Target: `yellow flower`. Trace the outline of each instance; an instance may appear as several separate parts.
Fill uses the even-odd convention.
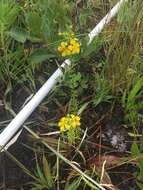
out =
[[[63,52],[64,50],[64,48],[60,46],[59,45],[58,50],[59,52]]]
[[[71,55],[71,54],[70,50],[66,49],[62,52],[62,56],[65,57],[63,56],[67,56]]]
[[[58,126],[59,126],[61,131],[65,131],[66,130],[67,122],[67,118],[66,117],[62,117],[58,124]]]
[[[61,47],[66,48],[66,46],[69,44],[66,42],[61,42]]]
[[[81,122],[80,124],[80,117],[78,116],[74,116],[73,121],[72,121],[75,127],[76,127],[80,126]]]
[[[73,38],[71,39],[70,40],[70,44],[75,45],[78,41],[78,39],[77,38]]]
[[[69,113],[66,117],[62,117],[59,122],[58,124],[58,128],[59,127],[61,132],[65,132],[64,131],[72,129],[80,126],[81,125],[80,121],[80,117],[76,115],[70,114]]]
[[[69,45],[68,48],[71,52],[73,50],[73,46],[71,45]]]
[[[70,36],[73,38],[71,38],[67,41],[65,42],[61,42],[61,43],[58,47],[58,51],[60,52],[63,57],[72,55],[77,54],[81,53],[80,52],[80,44],[77,38],[74,38],[74,36]]]

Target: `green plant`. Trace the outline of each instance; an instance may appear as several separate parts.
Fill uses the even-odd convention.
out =
[[[31,190],[44,190],[45,188],[48,189],[52,189],[52,188],[54,184],[52,175],[50,169],[47,159],[43,154],[43,156],[42,162],[43,166],[42,170],[37,160],[36,164],[36,168],[35,175],[36,176],[38,180],[32,183],[32,184],[33,188],[32,186]]]
[[[1,48],[5,50],[4,48],[5,48],[8,42],[8,36],[9,38],[8,33],[9,29],[12,27],[16,20],[20,11],[20,8],[16,2],[11,0],[1,0],[0,3],[0,44]]]
[[[60,40],[58,33],[67,30],[71,24],[71,19],[66,15],[72,13],[68,2],[58,0],[53,2],[44,0],[40,0],[36,1],[33,0],[20,2],[9,0],[4,1],[2,0],[0,2],[0,48],[1,52],[0,69],[0,80],[6,81],[6,77],[10,83],[12,79],[13,80],[18,83],[25,82],[25,78],[29,78],[33,85],[33,89],[35,88],[34,79],[34,74],[35,69],[39,69],[39,63],[54,57],[57,55],[57,47],[56,43]],[[38,49],[35,44],[39,46]],[[55,55],[52,53],[55,52]],[[28,72],[30,75],[28,76]]]
[[[58,128],[59,127],[62,134],[65,133],[66,133],[68,139],[68,143],[70,144],[74,144],[76,139],[78,139],[80,136],[80,125],[81,125],[80,121],[80,117],[77,115],[71,114],[67,114],[67,116],[61,118],[58,124]]]
[[[32,38],[36,40],[36,38],[47,43],[52,43],[58,40],[59,39],[58,32],[61,32],[66,31],[69,26],[70,24],[71,26],[71,19],[66,15],[71,13],[70,4],[66,1],[62,0],[58,0],[53,2],[49,0],[40,0],[30,2],[32,1],[27,2],[26,6],[24,9],[27,30],[28,30],[32,40]]]
[[[96,74],[95,77],[95,82],[94,87],[95,91],[94,96],[92,101],[93,101],[94,106],[96,106],[100,104],[102,102],[110,102],[110,101],[112,98],[111,90],[111,86],[109,82],[110,81],[108,81],[104,78],[98,74]]]
[[[140,189],[141,190],[143,190],[143,186],[141,182],[139,181],[142,181],[143,177],[143,160],[141,159],[139,159],[138,162],[139,171],[136,173],[136,177],[138,182],[137,183],[137,184]],[[131,149],[131,154],[133,158],[140,157],[141,153],[140,148],[136,142],[133,142]]]
[[[86,78],[82,76],[80,72],[78,71],[77,64],[76,64],[74,65],[70,68],[71,69],[66,70],[64,74],[64,78],[63,83],[62,83],[64,87],[68,88],[68,93],[66,94],[70,97],[69,108],[69,113],[74,113],[76,114],[79,108],[79,103],[80,105],[79,98],[79,97],[82,93],[84,89],[87,89],[87,82]]]
[[[107,59],[106,60],[106,67],[105,71],[107,79],[111,81],[112,87],[112,92],[115,94],[120,92],[124,90],[129,90],[132,85],[137,78],[142,75],[143,68],[141,63],[142,41],[142,36],[141,32],[143,28],[143,2],[140,0],[133,3],[130,1],[126,2],[120,12],[118,16],[117,21],[112,24],[105,33],[105,40],[106,42],[104,47],[105,49]]]
[[[122,106],[124,107],[126,115],[126,119],[128,119],[131,123],[133,128],[134,126],[135,128],[136,123],[138,119],[139,115],[138,113],[141,108],[143,108],[143,103],[140,99],[140,97],[141,97],[143,93],[142,89],[143,85],[143,79],[141,76],[141,79],[140,77],[129,92],[126,89],[124,92],[122,98]]]
[[[8,78],[9,78],[10,72],[10,65],[11,67],[10,56],[11,52],[9,48],[12,46],[12,41],[8,33],[11,28],[15,23],[17,19],[18,15],[20,11],[20,8],[16,2],[11,0],[4,0],[6,1],[1,0],[0,3],[0,50],[1,54],[0,65],[0,79],[4,81],[6,76]]]
[[[78,186],[79,187],[81,182],[81,178],[80,177],[74,180],[74,181],[69,184],[67,184],[64,190],[77,190]]]
[[[17,161],[17,163],[28,176],[32,177],[31,190],[58,189],[72,190],[81,189],[85,190],[90,189],[98,189],[112,188],[112,182],[108,173],[108,157],[102,165],[102,152],[107,153],[109,147],[104,145],[104,141],[98,145],[98,140],[104,136],[99,128],[107,119],[107,124],[113,125],[113,131],[119,126],[113,123],[111,116],[109,120],[97,112],[97,118],[91,104],[95,107],[103,103],[101,106],[104,114],[104,102],[110,102],[112,107],[112,98],[121,100],[125,113],[127,124],[131,124],[134,130],[137,125],[137,120],[143,116],[139,113],[143,106],[142,97],[143,93],[142,89],[143,85],[142,70],[142,35],[143,23],[142,19],[143,15],[142,1],[130,1],[124,4],[123,8],[117,17],[117,23],[114,19],[111,24],[107,26],[101,35],[87,48],[88,39],[79,39],[86,34],[91,26],[95,25],[98,21],[117,0],[103,1],[99,0],[95,1],[89,0],[76,1],[64,0],[30,0],[16,1],[4,0],[0,2],[0,11],[5,3],[9,9],[4,8],[4,11],[9,11],[0,22],[9,23],[4,25],[4,29],[2,29],[0,43],[1,51],[0,72],[1,82],[8,78],[10,84],[14,84],[18,88],[22,87],[16,83],[26,83],[26,89],[31,88],[34,92],[39,84],[41,84],[51,75],[58,65],[63,72],[62,82],[59,82],[46,101],[41,105],[32,118],[32,121],[35,132],[28,127],[24,126],[29,133],[28,140],[34,142],[38,142],[38,148],[42,147],[42,151],[43,157],[35,156],[36,161],[35,176]],[[68,36],[62,38],[59,33],[69,33],[73,30],[78,36],[79,41],[75,40],[75,42],[80,42],[80,48],[76,50],[81,54],[71,58],[73,67],[64,69],[59,66],[63,60],[58,50],[66,47],[68,49],[71,44],[66,45],[61,43],[65,40],[69,41]],[[142,155],[142,149],[138,144],[134,143],[131,149],[133,159]],[[143,164],[140,160],[138,164],[140,171],[132,175],[137,175],[137,180],[142,180],[143,176]],[[97,168],[87,170],[89,158],[97,164]],[[57,122],[61,116],[58,126],[63,135],[63,141],[59,139],[60,134],[57,130]],[[12,85],[6,89],[5,96],[9,95],[12,90]],[[12,109],[8,109],[9,104],[5,107],[7,112],[14,113]],[[114,156],[112,151],[110,157],[116,160],[119,157]],[[87,109],[81,118],[81,126],[80,128],[80,116],[86,108]],[[52,165],[54,160],[58,160],[54,166]],[[8,103],[15,104],[15,99]],[[29,149],[33,150],[32,145],[28,145]],[[142,184],[138,183],[139,187],[143,189]],[[99,163],[98,157],[101,157],[101,163]],[[48,154],[50,149],[53,154]],[[37,123],[40,124],[37,131]],[[111,109],[107,116],[110,116]],[[70,53],[66,53],[67,58]],[[93,154],[98,154],[94,158]],[[128,162],[128,157],[124,159]],[[103,120],[101,123],[100,115]],[[0,12],[1,19],[2,12]],[[35,122],[35,115],[37,116]],[[85,132],[82,130],[86,128]]]

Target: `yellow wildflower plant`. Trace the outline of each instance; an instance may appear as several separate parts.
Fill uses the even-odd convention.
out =
[[[80,128],[79,128],[81,124],[80,121],[80,117],[77,115],[72,114],[68,114],[68,115],[61,118],[58,123],[58,127],[60,128],[60,131],[63,135],[63,132],[66,132],[67,137],[69,144],[74,144],[77,138],[78,140],[80,136]]]
[[[63,57],[72,55],[79,54],[80,52],[80,44],[78,39],[73,37],[68,40],[64,42],[60,42],[62,43],[58,46],[58,50],[59,52]]]
[[[69,131],[78,127],[81,125],[80,121],[80,117],[77,115],[72,114],[68,114],[67,116],[61,118],[59,122],[58,123],[58,127],[59,127],[61,132],[67,131],[68,130]]]

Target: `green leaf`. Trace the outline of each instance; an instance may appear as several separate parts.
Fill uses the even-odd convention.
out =
[[[138,93],[142,87],[143,85],[143,78],[142,78],[138,79],[138,80],[131,91],[128,97],[127,103],[130,104],[132,104],[135,100]]]
[[[142,179],[143,175],[143,160],[140,160],[139,162],[139,166],[140,170],[139,177],[141,177]]]
[[[36,35],[39,36],[40,36],[41,30],[42,20],[38,13],[34,12],[30,12],[26,14],[26,21],[29,29],[31,33]]]
[[[36,163],[36,168],[37,176],[42,184],[43,184],[47,183],[45,182],[45,178],[43,172],[42,172],[38,163],[37,161]]]
[[[122,104],[125,109],[126,106],[126,100],[127,96],[127,92],[126,89],[123,93],[121,100]]]
[[[140,153],[137,143],[134,142],[132,145],[131,149],[131,153],[133,157],[137,157]]]
[[[48,50],[49,49],[40,49],[31,54],[31,56],[29,58],[31,62],[36,63],[40,63],[51,58],[56,57],[54,55],[49,53]]]
[[[12,28],[10,32],[9,31],[9,35],[17,41],[23,43],[26,41],[29,36],[28,32],[23,29],[19,28]]]
[[[141,183],[137,183],[138,187],[139,185],[140,190],[143,190],[143,184]]]
[[[75,180],[69,185],[64,189],[66,190],[75,190],[79,187],[80,183],[80,179],[77,179]]]
[[[81,114],[88,106],[90,102],[91,104],[90,100],[89,102],[84,103],[80,108],[77,113],[78,115],[82,115]]]
[[[138,146],[135,142],[132,144],[131,151],[133,157],[137,157],[140,156],[140,151]],[[142,159],[138,161],[139,165],[139,169],[140,169],[138,176],[140,178],[142,178],[143,176],[143,160]]]
[[[10,1],[6,0],[4,1],[0,1],[0,29],[4,28],[5,30],[9,30],[10,26],[11,28],[16,19],[19,14],[20,10],[20,6],[19,8],[18,3],[15,3],[15,1]]]
[[[53,179],[51,174],[49,165],[47,160],[44,154],[43,157],[43,169],[45,177],[47,180],[49,187],[52,187],[53,185]]]

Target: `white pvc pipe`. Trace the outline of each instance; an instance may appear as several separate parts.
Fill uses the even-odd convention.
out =
[[[101,32],[105,25],[109,23],[113,17],[117,14],[120,8],[123,3],[129,1],[127,0],[120,0],[108,13],[97,25],[88,35],[89,36],[89,40],[88,44],[90,44],[93,40],[95,37],[96,36]]]
[[[60,68],[58,68],[51,76],[47,81],[39,90],[34,96],[25,106],[10,123],[3,131],[0,135],[0,147],[4,147],[14,135],[20,128],[26,120],[47,95],[49,92],[57,82],[58,78],[62,76],[63,74]],[[96,36],[100,33],[106,24],[116,15],[120,8],[123,3],[127,1],[128,0],[120,0],[109,12],[89,34],[89,40],[88,44],[90,44],[94,38]],[[70,65],[71,63],[72,62],[68,59],[64,61],[64,63],[60,66],[64,68],[66,65]]]

